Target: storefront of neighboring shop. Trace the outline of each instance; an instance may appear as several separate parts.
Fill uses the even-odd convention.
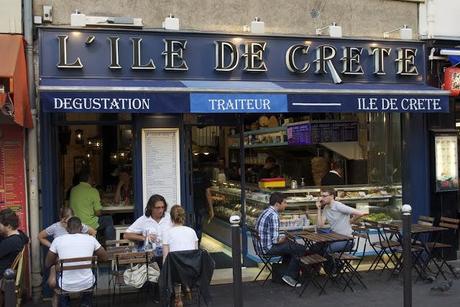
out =
[[[19,216],[19,229],[28,235],[29,231],[29,214],[27,198],[27,188],[25,159],[26,147],[26,128],[33,128],[31,112],[29,102],[25,52],[24,51],[24,39],[23,35],[0,34],[0,153],[0,210],[11,208]],[[26,244],[24,276],[28,276],[24,279],[25,289],[29,289],[29,250]]]
[[[282,217],[283,228],[305,227],[315,222],[314,214],[308,214],[319,191],[318,179],[330,160],[339,160],[345,173],[344,185],[337,188],[343,201],[377,214],[394,215],[402,202],[412,204],[415,216],[428,213],[429,207],[427,187],[430,183],[430,173],[419,166],[430,164],[428,138],[429,132],[422,123],[426,113],[449,113],[449,100],[446,92],[425,85],[426,61],[424,43],[417,41],[371,41],[312,37],[254,36],[233,34],[87,29],[41,28],[40,33],[40,90],[42,165],[43,227],[56,221],[57,208],[64,202],[73,177],[83,165],[90,165],[106,206],[132,215],[118,217],[122,226],[141,214],[150,195],[163,194],[169,205],[179,203],[187,209],[189,221],[194,222],[194,207],[199,206],[193,180],[195,169],[202,167],[216,173],[215,184],[211,187],[215,217],[204,224],[204,231],[221,242],[230,244],[228,217],[234,210],[241,213],[244,227],[253,225],[271,190],[260,183],[262,166],[268,157],[274,157],[278,168],[279,185],[277,190],[288,194],[290,207]],[[133,183],[130,197],[123,203],[113,202],[114,179],[122,169],[129,169]],[[246,255],[252,249],[243,231],[243,248]],[[372,212],[373,204],[382,209]]]

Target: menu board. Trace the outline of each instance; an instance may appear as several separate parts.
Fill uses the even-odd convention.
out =
[[[147,129],[142,129],[142,162],[143,184],[143,207],[145,207],[149,198],[154,194],[159,194],[163,196],[168,204],[168,211],[175,204],[181,204],[180,196],[181,190],[180,182],[179,129],[175,128],[149,128]]]
[[[27,216],[26,197],[25,180],[24,149],[24,133],[22,127],[15,125],[0,125],[0,210],[6,208],[10,208],[15,211],[19,218],[20,224],[18,228],[27,233]]]
[[[321,122],[315,123],[314,121],[311,125],[311,139],[313,144],[323,143],[328,142],[342,142],[357,141],[358,137],[358,122],[351,122],[341,121],[339,122]]]
[[[291,145],[305,145],[332,142],[343,142],[358,141],[358,122],[338,121],[332,121],[330,122],[302,122],[290,124],[287,128],[288,144]]]
[[[307,145],[311,144],[311,126],[310,122],[301,122],[297,123],[291,124],[287,127],[287,134],[288,144],[291,145]]]
[[[458,170],[457,147],[457,135],[435,135],[435,155],[436,177],[436,192],[458,190],[459,186],[458,181]]]

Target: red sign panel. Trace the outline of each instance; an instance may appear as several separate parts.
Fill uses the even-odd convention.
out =
[[[23,128],[17,125],[0,125],[0,210],[8,207],[15,211],[18,215],[20,220],[20,224],[19,228],[23,231],[27,233],[27,213],[26,200],[25,177],[24,152],[24,135]]]
[[[443,89],[448,90],[450,91],[452,96],[456,96],[460,95],[460,68],[452,67],[450,67],[445,69],[444,76],[444,80]]]

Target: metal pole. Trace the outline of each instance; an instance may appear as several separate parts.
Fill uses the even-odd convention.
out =
[[[412,209],[410,205],[406,204],[402,208],[403,230],[402,228],[403,236],[403,285],[404,307],[412,307],[412,291],[411,270],[412,266],[411,243],[411,213]]]
[[[15,281],[16,274],[14,270],[12,269],[6,269],[3,275],[3,280],[4,302],[4,306],[7,307],[12,307],[16,306],[16,300]]]
[[[232,231],[232,249],[233,271],[233,299],[235,307],[243,307],[242,292],[242,279],[241,256],[240,228],[240,215],[232,215],[230,218],[231,227]]]
[[[29,217],[29,232],[30,238],[36,238],[40,230],[39,193],[39,181],[38,144],[39,130],[38,125],[38,110],[36,102],[34,73],[33,36],[33,0],[23,0],[24,8],[23,7],[24,20],[24,37],[26,41],[25,47],[27,63],[28,89],[33,123],[33,128],[27,129],[27,179],[28,183],[27,187],[28,197],[28,201],[27,205]],[[41,296],[41,285],[42,283],[41,270],[40,245],[38,240],[31,240],[31,279],[32,295],[34,302],[38,302]]]

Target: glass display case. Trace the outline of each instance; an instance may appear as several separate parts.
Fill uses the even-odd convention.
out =
[[[362,186],[341,186],[336,188],[337,192],[336,200],[350,206],[369,213],[368,218],[376,220],[388,220],[399,219],[402,200],[401,199],[401,186]],[[285,230],[311,228],[316,224],[316,208],[315,203],[320,193],[320,187],[292,189],[276,189],[276,191],[286,194],[288,205],[285,211],[280,214],[280,229]],[[230,183],[219,186],[212,186],[211,191],[214,202],[214,210],[215,216],[225,221],[235,212],[241,213],[241,207],[240,200],[241,190],[238,184]],[[248,226],[254,226],[257,218],[268,205],[270,193],[275,190],[263,190],[254,185],[247,185],[245,190],[246,196],[246,220]]]

